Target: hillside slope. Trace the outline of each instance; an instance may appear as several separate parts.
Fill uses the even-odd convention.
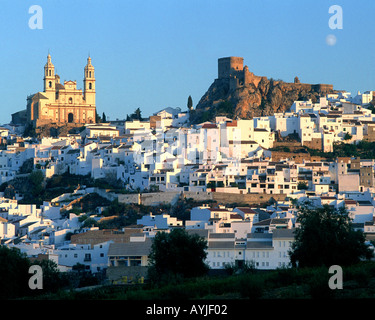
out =
[[[271,115],[278,112],[283,112],[289,109],[295,100],[306,100],[310,99],[314,102],[318,101],[320,96],[329,93],[337,92],[329,85],[318,85],[299,83],[298,78],[296,83],[289,83],[279,80],[269,79],[265,77],[261,77],[259,83],[250,83],[235,86],[231,85],[231,79],[215,79],[207,91],[202,97],[196,107],[192,121],[194,123],[211,120],[216,116],[223,115],[234,118],[250,119],[254,117]]]

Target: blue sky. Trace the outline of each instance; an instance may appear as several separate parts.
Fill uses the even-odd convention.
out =
[[[297,75],[303,83],[333,83],[335,88],[353,92],[375,90],[375,25],[373,21],[374,1],[349,1],[245,0],[112,0],[104,1],[94,0],[66,1],[46,0],[1,0],[0,37],[0,88],[2,95],[0,106],[0,123],[10,123],[11,113],[25,109],[27,95],[43,90],[43,68],[49,51],[56,69],[62,80],[76,80],[79,88],[83,88],[83,70],[89,52],[96,70],[97,110],[100,115],[104,111],[110,119],[122,119],[140,106],[144,116],[148,116],[165,107],[180,107],[185,111],[188,96],[192,95],[194,107],[217,76],[217,58],[229,56],[241,56],[254,74],[292,82]],[[343,10],[343,30],[331,30],[327,24],[331,15],[327,12],[331,5],[340,5]],[[28,12],[31,5],[39,5],[43,10],[43,30],[29,29],[28,23],[31,16]],[[326,38],[329,34],[335,35],[338,41],[332,46],[327,45]]]

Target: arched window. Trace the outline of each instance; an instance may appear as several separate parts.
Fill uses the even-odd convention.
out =
[[[89,71],[89,76],[91,79],[91,71]]]
[[[68,101],[69,104],[72,104],[72,98],[70,97]]]
[[[52,88],[52,81],[49,81],[49,88]]]
[[[89,83],[89,88],[91,91],[92,87],[92,83]]]
[[[51,76],[51,70],[49,70],[49,76]]]

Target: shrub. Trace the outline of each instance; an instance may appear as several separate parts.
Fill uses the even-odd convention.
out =
[[[257,299],[261,297],[264,291],[264,282],[262,278],[258,276],[252,276],[245,280],[246,281],[241,281],[239,288],[239,291],[241,295],[241,297],[246,298],[253,299]]]

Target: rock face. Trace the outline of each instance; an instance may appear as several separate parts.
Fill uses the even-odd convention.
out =
[[[297,77],[294,79],[294,83],[289,83],[279,80],[275,80],[257,76],[249,72],[247,66],[243,69],[237,60],[236,69],[231,66],[231,59],[242,59],[242,58],[231,57],[219,59],[219,76],[211,85],[207,91],[202,97],[197,105],[193,118],[193,122],[200,122],[203,115],[203,121],[211,120],[216,116],[224,115],[235,118],[250,119],[254,117],[271,115],[278,112],[283,112],[289,109],[294,101],[312,99],[313,102],[318,101],[320,96],[329,93],[335,92],[332,85],[322,84],[309,84],[301,83]],[[220,69],[224,67],[225,61],[229,64],[225,70],[231,70],[226,73]]]

